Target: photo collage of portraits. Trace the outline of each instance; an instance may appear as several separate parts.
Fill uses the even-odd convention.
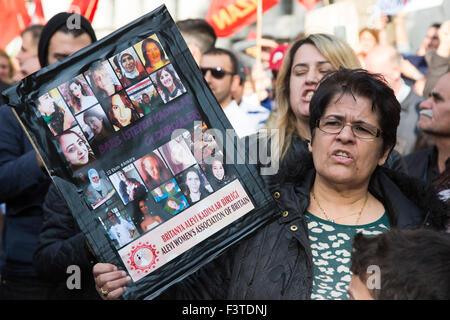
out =
[[[62,84],[39,97],[36,102],[38,111],[54,136],[65,161],[69,164],[73,172],[95,161],[99,154],[99,145],[115,133],[160,108],[170,101],[186,92],[185,87],[155,33],[149,37],[126,49],[106,60],[94,62],[87,71]]]
[[[38,98],[37,109],[52,133],[64,159],[70,166],[74,175],[84,190],[84,198],[88,206],[99,221],[117,250],[150,230],[163,223],[234,180],[235,175],[227,172],[219,153],[215,154],[215,139],[204,132],[206,125],[198,126],[193,131],[177,137],[157,148],[129,160],[113,170],[100,167],[98,145],[112,135],[156,110],[163,108],[165,104],[186,92],[185,88],[155,34],[104,61],[93,63],[87,71],[60,85]],[[214,161],[211,165],[205,164],[203,157],[219,156],[220,160]],[[193,139],[196,129],[205,139],[196,143]]]
[[[148,152],[112,174],[106,175],[104,171],[91,166],[88,171],[82,170],[78,171],[78,178],[85,182],[85,199],[87,203],[93,210],[110,238],[118,249],[132,241],[144,233],[167,221],[184,210],[225,186],[236,178],[236,174],[224,164],[223,154],[218,150],[215,138],[205,133],[206,125],[195,127],[191,133],[187,131],[157,148]],[[199,134],[204,137],[199,143],[193,140],[195,130]]]

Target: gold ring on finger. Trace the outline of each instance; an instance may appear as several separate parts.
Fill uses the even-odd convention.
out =
[[[106,298],[107,297],[109,292],[108,291],[103,289],[102,287],[100,290],[102,295]]]

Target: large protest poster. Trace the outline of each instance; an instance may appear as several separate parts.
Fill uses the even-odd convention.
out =
[[[25,79],[4,93],[43,161],[49,174],[61,193],[99,261],[112,263],[127,271],[133,280],[123,298],[153,298],[176,281],[188,275],[261,226],[274,216],[276,205],[264,185],[255,165],[241,160],[245,157],[230,124],[209,88],[165,6],[157,9],[71,56],[45,68]]]

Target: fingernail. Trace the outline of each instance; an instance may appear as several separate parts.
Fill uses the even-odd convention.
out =
[[[131,277],[129,276],[128,275],[126,279],[128,280],[126,281],[131,281]]]

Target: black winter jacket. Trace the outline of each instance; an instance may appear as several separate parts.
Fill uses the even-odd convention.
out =
[[[95,289],[94,279],[92,273],[92,268],[95,258],[91,255],[87,245],[86,239],[72,215],[65,201],[61,196],[54,184],[51,184],[43,205],[44,219],[43,227],[40,234],[38,246],[34,254],[33,260],[34,266],[41,276],[56,283],[57,287],[53,299],[101,299]],[[72,265],[76,265],[80,268],[81,274],[80,289],[75,288],[69,289],[67,285],[67,279],[76,273],[67,268]],[[72,285],[76,283],[69,280]]]
[[[310,203],[309,195],[315,176],[311,154],[307,152],[295,153],[295,162],[285,162],[277,175],[266,179],[269,189],[274,196],[280,208],[279,215],[274,217],[268,224],[237,244],[226,252],[191,276],[167,290],[159,298],[196,299],[246,299],[250,300],[309,299],[312,290],[313,274],[313,264],[308,237],[308,229],[304,214]],[[424,184],[401,173],[379,166],[375,171],[369,185],[370,192],[384,204],[392,227],[410,229],[422,227],[443,230],[448,216],[443,203],[439,201],[434,192]],[[288,168],[292,163],[294,168]]]

